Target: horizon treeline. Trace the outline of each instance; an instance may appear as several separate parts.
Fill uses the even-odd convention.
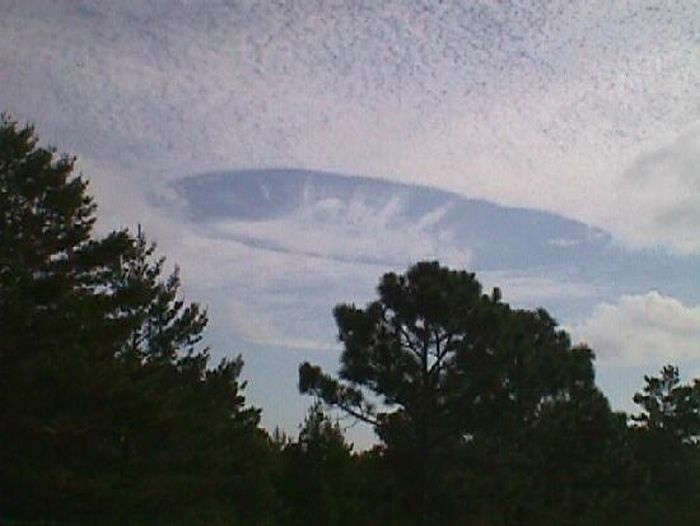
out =
[[[299,365],[299,392],[314,397],[296,438],[260,426],[261,410],[246,403],[241,356],[212,364],[201,339],[208,320],[205,308],[182,300],[178,269],[166,274],[164,262],[142,231],[118,230],[98,239],[93,233],[96,209],[84,179],[74,173],[75,159],[40,146],[34,130],[3,115],[0,128],[0,524],[259,525],[397,526],[452,525],[488,526],[683,525],[700,523],[700,380],[681,383],[678,368],[670,365],[647,377],[634,398],[639,414],[615,413],[595,382],[594,350],[573,343],[545,309],[520,310],[503,301],[500,290],[484,291],[473,273],[443,267],[437,262],[418,262],[401,274],[390,272],[380,278],[376,299],[363,307],[340,303],[333,311],[343,349],[336,377],[307,362]],[[354,452],[330,412],[332,408],[373,427],[379,443],[368,451]]]

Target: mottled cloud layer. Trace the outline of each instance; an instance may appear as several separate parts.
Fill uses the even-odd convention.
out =
[[[1,0],[0,5],[0,103],[15,115],[36,120],[50,141],[81,154],[104,169],[117,168],[123,177],[175,178],[214,169],[283,166],[323,169],[427,184],[502,203],[541,208],[601,226],[631,246],[663,246],[684,252],[699,252],[700,220],[691,211],[698,208],[697,169],[661,159],[670,149],[692,159],[698,156],[697,127],[700,116],[700,13],[694,1],[478,2],[356,2],[234,1],[180,2],[153,0],[43,2]]]

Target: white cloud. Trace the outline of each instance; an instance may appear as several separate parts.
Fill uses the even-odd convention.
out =
[[[688,306],[676,299],[654,291],[645,294],[631,295],[624,295],[615,303],[602,303],[596,306],[588,320],[569,328],[575,340],[584,341],[595,351],[599,361],[605,363],[612,363],[659,366],[671,362],[677,362],[683,360],[696,360],[700,358],[700,306]]]
[[[602,294],[602,286],[563,273],[559,274],[537,270],[523,271],[510,270],[512,271],[486,271],[477,273],[477,277],[487,291],[498,285],[502,293],[504,301],[522,307],[531,308],[545,306],[550,302],[563,300],[570,301],[584,299],[591,299]]]
[[[387,265],[408,265],[420,259],[438,259],[450,266],[467,267],[471,258],[467,248],[458,246],[451,231],[440,226],[440,220],[448,210],[446,206],[436,208],[415,219],[409,219],[406,214],[405,205],[400,197],[394,197],[379,205],[371,204],[365,197],[355,194],[348,199],[316,197],[307,193],[302,204],[289,214],[278,218],[260,221],[222,220],[207,225],[207,230],[213,234],[276,250],[317,257]]]
[[[616,234],[634,246],[669,246],[682,253],[700,254],[700,121],[685,129],[669,142],[638,157],[619,181],[617,191],[620,206],[613,215],[611,223]]]
[[[379,276],[389,269],[384,265],[376,265],[317,256],[291,251],[270,250],[227,237],[219,237],[205,227],[194,225],[180,225],[178,242],[164,248],[173,261],[181,262],[186,291],[215,305],[218,311],[225,313],[223,326],[218,326],[216,330],[229,331],[251,342],[276,345],[293,349],[324,350],[336,348],[332,309],[337,303],[354,301],[362,303],[371,299]]]

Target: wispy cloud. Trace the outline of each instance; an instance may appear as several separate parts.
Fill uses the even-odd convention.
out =
[[[418,215],[408,209],[400,194],[379,199],[357,191],[331,198],[307,185],[297,205],[269,211],[268,219],[250,220],[228,216],[215,220],[189,223],[179,229],[180,241],[171,249],[186,263],[188,271],[207,292],[221,298],[220,302],[227,306],[231,326],[238,335],[254,342],[281,345],[292,348],[321,349],[335,348],[335,334],[331,314],[334,304],[347,301],[365,302],[372,299],[377,281],[382,273],[392,269],[401,271],[420,259],[436,259],[456,267],[468,267],[469,249],[458,242],[450,226],[442,223],[447,205],[433,207]],[[296,202],[294,193],[287,196],[289,202]]]
[[[305,255],[354,262],[363,262],[388,266],[401,265],[405,266],[419,259],[438,259],[451,266],[464,267],[469,265],[470,255],[467,247],[460,247],[456,244],[453,233],[447,228],[441,227],[440,222],[446,211],[446,206],[436,208],[415,219],[407,217],[404,203],[400,197],[394,197],[375,207],[360,195],[352,195],[346,200],[336,197],[315,196],[308,190],[299,207],[284,216],[262,221],[221,220],[207,224],[205,228],[212,234],[268,249]]]

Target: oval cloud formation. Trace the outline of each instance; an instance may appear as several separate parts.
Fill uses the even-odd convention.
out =
[[[272,250],[388,266],[406,266],[419,259],[431,258],[456,267],[478,267],[492,270],[548,265],[560,258],[563,251],[585,258],[611,244],[609,236],[602,231],[559,216],[538,211],[500,206],[496,204],[426,187],[317,171],[278,169],[222,172],[186,178],[173,184],[177,196],[171,199],[189,219],[207,230],[209,234]]]
[[[335,332],[330,313],[336,303],[346,301],[369,302],[380,274],[390,270],[401,271],[419,259],[437,259],[447,265],[474,270],[486,287],[500,286],[507,301],[525,307],[545,306],[564,322],[582,322],[597,303],[614,302],[628,291],[647,286],[650,280],[690,300],[700,292],[694,284],[697,269],[693,261],[653,251],[628,252],[615,244],[607,233],[556,215],[534,210],[506,207],[426,187],[315,171],[281,169],[220,172],[189,177],[172,184],[170,196],[155,203],[158,208],[168,210],[180,225],[180,248],[174,252],[206,297],[216,297],[228,314],[228,322],[238,335],[248,340],[297,348],[333,348]],[[600,358],[610,353],[601,347]]]

